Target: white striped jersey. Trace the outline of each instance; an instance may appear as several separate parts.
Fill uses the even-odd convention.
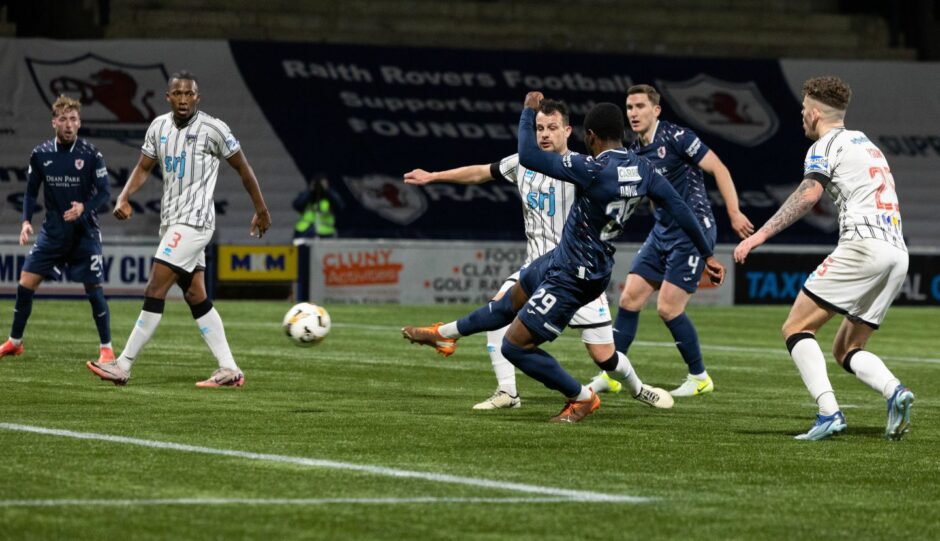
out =
[[[147,131],[141,151],[145,155],[156,160],[163,171],[164,190],[161,202],[161,225],[185,224],[193,227],[215,229],[215,209],[213,195],[218,176],[220,160],[229,158],[240,150],[240,145],[225,122],[198,110],[183,127],[177,127],[173,120],[172,112],[156,117]]]
[[[851,240],[863,238],[875,238],[884,240],[906,251],[906,246],[903,237],[900,211],[894,180],[887,162],[882,152],[863,132],[836,128],[829,131],[812,145],[807,153],[804,165],[804,178],[811,178],[821,183],[839,211],[840,240]]]
[[[490,166],[492,176],[516,184],[522,200],[525,232],[527,238],[526,263],[529,263],[557,246],[571,207],[575,199],[575,184],[558,180],[520,166],[518,154],[513,154]]]

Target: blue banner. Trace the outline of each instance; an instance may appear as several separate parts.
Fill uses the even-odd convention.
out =
[[[548,97],[567,101],[575,134],[568,143],[573,150],[584,152],[579,129],[586,111],[596,102],[611,101],[623,107],[628,86],[640,83],[654,84],[664,96],[662,118],[690,128],[729,166],[741,199],[741,208],[757,227],[766,221],[801,179],[803,158],[810,143],[801,131],[800,104],[783,75],[779,61],[687,59],[580,53],[456,50],[232,41],[232,54],[251,93],[301,171],[307,176],[324,172],[346,204],[337,217],[337,229],[342,237],[523,239],[520,203],[515,186],[501,181],[472,186],[441,184],[416,187],[403,184],[401,175],[413,169],[439,170],[474,164],[489,164],[516,152],[517,119],[527,90],[542,90]],[[779,241],[797,243],[835,243],[835,209],[822,204],[810,217],[779,235]],[[707,180],[719,226],[719,243],[737,242],[713,180]],[[623,241],[643,241],[653,223],[648,213],[632,217]]]

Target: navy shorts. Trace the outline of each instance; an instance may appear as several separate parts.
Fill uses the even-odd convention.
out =
[[[59,280],[64,273],[70,281],[88,284],[100,284],[103,280],[103,256],[99,231],[76,230],[73,235],[49,236],[45,230],[41,230],[36,242],[26,258],[23,270],[49,278]]]
[[[697,289],[704,266],[704,260],[691,240],[682,232],[673,239],[665,239],[654,230],[648,237],[632,261],[630,272],[651,281],[660,283],[666,281],[690,293],[694,293]],[[704,231],[706,238],[709,242],[710,248],[714,248],[718,231],[714,225]]]
[[[611,276],[595,279],[581,279],[561,269],[552,266],[552,251],[537,259],[521,270],[519,283],[529,297],[528,301],[516,315],[535,336],[543,341],[552,341],[559,336],[575,314],[581,307],[594,301],[606,290]]]

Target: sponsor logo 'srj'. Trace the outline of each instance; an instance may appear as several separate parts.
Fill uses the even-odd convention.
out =
[[[551,217],[555,215],[556,208],[555,199],[555,188],[549,188],[548,193],[540,192],[528,192],[526,199],[527,204],[531,209],[546,211],[546,203],[547,205],[547,215]]]
[[[177,178],[181,179],[185,176],[186,162],[186,152],[184,151],[178,156],[166,156],[164,160],[164,167],[165,173],[177,173]]]

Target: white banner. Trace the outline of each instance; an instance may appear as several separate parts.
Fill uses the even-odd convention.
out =
[[[165,97],[168,74],[185,69],[197,75],[202,99],[200,109],[225,121],[233,130],[260,181],[275,226],[265,238],[275,243],[289,243],[296,216],[290,205],[293,196],[305,187],[305,180],[251,96],[233,60],[227,41],[56,41],[36,39],[0,39],[0,136],[0,231],[5,234],[18,234],[21,221],[21,204],[26,185],[26,173],[31,150],[53,136],[50,105],[62,92],[83,102],[81,135],[102,150],[109,171],[112,201],[117,197],[124,182],[139,158],[141,142],[151,119],[170,110]],[[222,165],[215,195],[218,223],[216,241],[237,242],[247,240],[253,208],[239,178],[232,168]],[[119,222],[109,216],[100,216],[104,236],[157,236],[162,183],[158,176],[151,176],[145,186],[132,199],[136,213],[131,221]],[[43,213],[37,212],[33,225],[37,230]]]
[[[153,258],[157,247],[157,243],[123,244],[109,244],[105,238],[102,269],[104,279],[102,286],[107,297],[121,296],[142,297],[149,277]],[[0,242],[0,297],[15,297],[20,273],[26,257],[32,245],[21,246],[13,242]],[[45,279],[39,287],[37,295],[64,296],[85,296],[83,284],[67,281],[64,277],[60,280]],[[182,291],[177,287],[172,287],[167,298],[182,298]]]
[[[482,304],[488,301],[507,277],[519,269],[525,259],[525,243],[445,241],[422,241],[318,239],[311,244],[309,283],[312,301],[320,304],[345,303],[452,304],[457,303]],[[719,257],[728,269],[728,280],[719,289],[707,284],[692,299],[693,304],[732,305],[734,289],[734,271],[729,248],[718,247]],[[617,247],[616,262],[607,294],[612,306],[616,306],[634,255],[640,245],[622,244]]]

